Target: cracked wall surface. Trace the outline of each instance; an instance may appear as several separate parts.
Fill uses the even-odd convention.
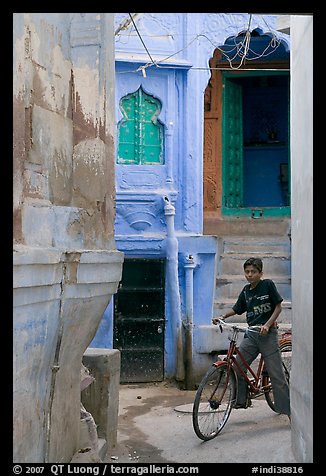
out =
[[[52,235],[60,234],[60,242],[69,248],[80,246],[91,249],[113,247],[113,219],[115,212],[114,130],[114,109],[108,103],[114,83],[113,69],[108,71],[109,58],[108,48],[103,46],[99,34],[104,28],[102,14],[59,14],[15,14],[14,55],[14,92],[13,103],[14,125],[14,242],[33,246],[35,237],[27,223],[31,218],[37,231],[37,247],[43,242],[48,245],[47,229],[53,229]],[[65,207],[74,208],[74,226],[71,234],[71,221],[60,216],[60,230],[56,224],[56,213],[53,207]],[[35,209],[42,207],[42,227],[38,222]],[[55,238],[52,247],[57,244]]]
[[[14,233],[14,348],[13,352],[14,376],[14,461],[23,463],[54,462],[68,462],[78,448],[80,411],[80,367],[83,354],[94,336],[105,309],[116,290],[121,276],[123,253],[116,251],[113,231],[115,212],[115,192],[114,137],[115,133],[114,90],[113,14],[95,13],[14,13],[13,18],[13,172],[14,195],[13,199]]]

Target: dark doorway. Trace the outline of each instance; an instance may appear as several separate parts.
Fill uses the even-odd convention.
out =
[[[223,45],[216,49],[210,61],[211,77],[205,91],[204,152],[204,229],[213,234],[214,222],[229,217],[255,217],[274,218],[290,216],[290,136],[289,99],[290,95],[289,52],[286,42],[269,33],[263,35],[261,30],[257,29],[250,32],[250,47],[244,57],[242,52],[248,32],[247,30],[227,39]]]
[[[225,106],[224,110],[225,138],[224,150],[225,170],[224,205],[230,208],[274,207],[276,216],[278,207],[289,207],[289,145],[288,141],[289,133],[289,75],[285,73],[274,74],[261,72],[260,74],[250,73],[235,76],[227,73],[224,80]]]
[[[147,259],[125,259],[123,267],[122,279],[117,293],[114,298],[114,347],[121,351],[121,374],[120,379],[121,383],[162,381],[164,377],[164,341],[165,319],[165,260]]]

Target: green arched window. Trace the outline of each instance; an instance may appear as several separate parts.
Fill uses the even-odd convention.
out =
[[[120,101],[120,107],[123,117],[118,125],[118,154],[117,163],[122,164],[164,164],[163,149],[163,124],[159,121],[158,116],[161,110],[161,102],[157,99],[145,93],[141,87],[135,92],[124,96]]]

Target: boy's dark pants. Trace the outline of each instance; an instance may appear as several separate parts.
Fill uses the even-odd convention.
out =
[[[271,382],[273,390],[275,409],[277,413],[290,415],[290,408],[289,387],[284,372],[278,342],[277,328],[271,328],[265,337],[256,332],[246,331],[242,342],[239,349],[246,361],[251,364],[261,351]],[[247,395],[247,384],[241,375],[237,371],[238,377],[238,387],[237,404],[241,405],[246,403]],[[245,369],[238,355],[236,360],[245,371]]]

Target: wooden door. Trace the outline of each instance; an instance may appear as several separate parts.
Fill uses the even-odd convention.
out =
[[[223,116],[223,133],[222,137],[223,145],[223,158],[222,162],[223,178],[223,203],[224,207],[233,208],[238,208],[243,206],[243,146],[242,123],[242,88],[240,84],[234,82],[228,78],[224,78]]]
[[[147,259],[125,259],[123,267],[122,279],[117,293],[114,300],[114,347],[121,351],[121,383],[134,382],[141,382],[162,381],[164,377],[165,291],[165,260]]]

